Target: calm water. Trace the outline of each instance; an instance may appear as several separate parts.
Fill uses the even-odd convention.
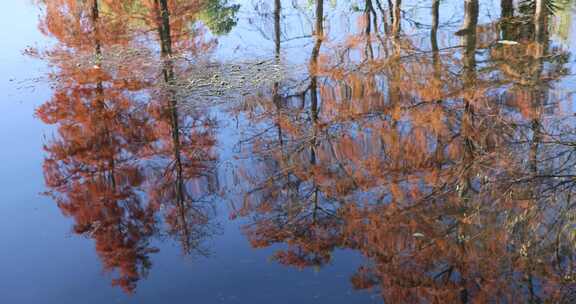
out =
[[[548,303],[576,303],[576,109],[574,103],[576,34],[574,1],[528,0],[449,1],[315,0],[82,0],[9,1],[0,13],[1,75],[0,163],[0,303]]]

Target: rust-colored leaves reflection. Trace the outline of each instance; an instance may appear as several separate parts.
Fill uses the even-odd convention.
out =
[[[215,175],[213,168],[216,158],[213,152],[215,121],[203,111],[179,113],[176,97],[163,85],[179,76],[168,59],[175,52],[188,51],[190,56],[210,53],[214,43],[204,37],[200,28],[187,26],[202,7],[198,1],[62,1],[44,2],[45,12],[41,24],[42,32],[56,39],[56,45],[48,51],[29,50],[31,54],[49,62],[55,68],[50,77],[54,93],[51,99],[38,108],[37,114],[44,122],[57,126],[57,134],[44,145],[47,155],[44,165],[45,179],[49,189],[48,194],[53,197],[64,214],[74,220],[74,232],[94,240],[104,269],[114,276],[113,283],[132,293],[138,281],[146,275],[151,266],[150,254],[157,251],[151,242],[167,234],[179,242],[186,254],[205,253],[204,242],[214,231],[210,201],[214,191]],[[156,42],[146,44],[146,38]],[[154,49],[163,49],[159,55]]]
[[[551,43],[547,25],[550,12],[526,9],[521,12],[509,12],[510,6],[502,5],[502,19],[488,24],[479,24],[479,2],[466,1],[461,28],[455,31],[460,45],[442,47],[438,41],[438,1],[432,8],[431,51],[422,51],[422,35],[403,35],[402,29],[378,31],[380,19],[368,4],[359,32],[338,41],[322,28],[323,20],[317,23],[315,42],[310,54],[308,84],[303,92],[250,100],[245,108],[258,113],[258,124],[267,119],[269,127],[243,143],[243,150],[258,155],[256,163],[247,161],[240,171],[250,188],[233,215],[250,217],[253,221],[244,227],[245,233],[255,248],[281,243],[287,248],[276,252],[273,258],[280,263],[301,268],[328,264],[335,249],[353,249],[366,257],[366,263],[349,279],[356,289],[378,289],[386,303],[570,302],[574,300],[575,281],[574,202],[574,132],[570,116],[562,111],[565,99],[554,92],[555,85],[566,75],[567,50]],[[321,1],[317,1],[317,17],[323,18]]]
[[[553,7],[545,0],[526,1],[520,6],[501,0],[499,19],[479,16],[485,2],[464,0],[458,26],[441,14],[444,2],[433,0],[426,10],[426,26],[411,18],[401,1],[358,1],[350,20],[339,20],[329,11],[343,4],[318,0],[293,10],[279,0],[256,6],[248,24],[267,28],[255,30],[270,39],[271,59],[255,63],[258,72],[265,62],[295,73],[274,79],[268,91],[258,87],[258,94],[236,94],[231,107],[200,105],[204,101],[178,86],[200,84],[211,98],[223,96],[228,82],[217,75],[196,75],[215,83],[194,82],[193,74],[210,73],[225,65],[210,59],[217,48],[216,36],[234,28],[239,7],[226,1],[142,0],[40,1],[45,10],[39,28],[57,43],[47,51],[28,50],[52,65],[53,96],[36,111],[45,123],[56,126],[56,135],[46,143],[45,175],[50,194],[66,216],[74,220],[74,232],[93,239],[104,268],[114,275],[113,283],[132,293],[150,268],[154,242],[168,237],[178,242],[185,254],[205,254],[204,241],[215,232],[213,200],[218,189],[216,142],[217,123],[212,111],[226,124],[235,121],[245,136],[236,147],[245,154],[231,160],[235,175],[220,180],[237,182],[240,198],[230,194],[232,217],[245,217],[249,223],[242,228],[253,248],[284,244],[272,257],[278,263],[299,268],[322,267],[332,262],[336,250],[345,249],[360,253],[366,262],[350,276],[351,287],[379,291],[386,303],[466,303],[503,302],[550,303],[574,301],[576,284],[574,180],[576,176],[574,117],[565,113],[570,99],[557,88],[569,73],[570,50],[552,39]],[[289,35],[291,27],[284,24],[297,13],[301,21],[314,16],[309,33]],[[267,22],[273,22],[273,35],[268,35]],[[299,54],[286,58],[294,48]],[[239,75],[243,79],[261,75]]]

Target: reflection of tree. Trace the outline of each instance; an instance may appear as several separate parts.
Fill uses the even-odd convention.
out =
[[[185,66],[175,69],[170,60],[177,55],[192,56],[209,51],[214,42],[203,39],[201,29],[188,25],[196,20],[191,8],[201,9],[194,1],[148,1],[120,4],[116,2],[92,0],[86,1],[44,1],[46,13],[40,25],[44,33],[57,39],[57,44],[50,51],[30,53],[49,62],[56,70],[50,76],[54,86],[54,97],[36,110],[43,122],[58,125],[58,136],[46,145],[47,156],[44,167],[49,193],[54,198],[65,215],[75,219],[74,232],[95,239],[97,252],[105,269],[118,275],[112,282],[133,293],[139,279],[145,276],[151,265],[148,255],[157,250],[149,245],[149,240],[161,231],[156,214],[164,214],[167,233],[178,239],[188,254],[198,251],[202,242],[210,233],[210,208],[207,199],[214,190],[213,121],[200,111],[181,115],[164,89]],[[155,46],[140,45],[149,34],[143,24],[158,33],[162,51],[160,60],[153,55]],[[156,64],[159,60],[163,78],[156,81]],[[126,25],[135,24],[134,19],[143,20],[135,31]]]
[[[433,6],[432,53],[417,49],[410,37],[394,36],[391,51],[386,40],[379,47],[385,51],[364,57],[349,54],[367,54],[366,26],[358,36],[351,37],[341,46],[331,41],[332,48],[322,47],[329,56],[322,57],[316,43],[312,47],[310,77],[311,85],[306,91],[304,107],[298,109],[280,95],[270,99],[284,101],[281,112],[261,101],[260,119],[268,113],[270,123],[281,126],[282,136],[270,136],[271,127],[252,140],[251,150],[259,160],[257,165],[249,163],[242,173],[252,185],[238,212],[253,219],[244,231],[255,247],[266,247],[280,242],[289,247],[274,256],[281,263],[301,267],[322,265],[329,261],[332,251],[337,248],[354,249],[367,257],[367,261],[351,279],[355,288],[379,287],[386,302],[567,302],[573,301],[574,244],[572,235],[574,204],[571,200],[574,174],[571,146],[574,130],[550,107],[557,103],[546,91],[565,74],[566,51],[548,45],[546,35],[535,35],[515,44],[502,44],[487,40],[499,39],[495,26],[478,24],[479,1],[466,1],[460,48],[441,49],[437,42],[440,1]],[[514,19],[513,11],[504,18]],[[510,72],[523,68],[525,73]]]
[[[236,14],[241,6],[237,4],[233,5],[228,5],[228,0],[209,0],[204,6],[202,11],[199,16],[199,19],[203,21],[213,34],[219,35],[228,33],[236,25],[237,21]]]
[[[58,38],[64,47],[58,46],[44,56],[59,70],[52,76],[55,81],[54,97],[38,109],[38,116],[45,122],[58,125],[59,137],[46,146],[48,156],[44,165],[47,183],[59,206],[65,214],[75,219],[74,231],[95,239],[97,251],[107,271],[117,270],[119,277],[113,281],[129,292],[135,288],[135,284],[151,265],[147,254],[155,250],[147,244],[155,229],[154,207],[144,204],[137,190],[143,183],[143,174],[137,155],[141,147],[152,138],[152,131],[147,125],[147,118],[136,111],[138,105],[133,102],[130,95],[142,89],[146,84],[130,76],[129,67],[120,67],[115,70],[103,70],[101,58],[107,47],[124,43],[114,35],[108,36],[103,33],[118,33],[118,23],[101,20],[97,1],[93,1],[84,7],[78,7],[76,2],[48,2],[44,31]],[[94,58],[94,65],[77,63],[77,57]],[[80,14],[69,14],[78,9]]]
[[[313,142],[308,149],[307,144],[297,149],[306,149],[307,153],[298,153],[298,160],[288,156],[292,151],[280,151],[280,160],[265,158],[256,170],[268,172],[270,177],[261,189],[247,194],[246,204],[238,213],[243,214],[254,208],[260,210],[257,222],[253,225],[245,227],[245,231],[250,237],[251,243],[256,247],[268,246],[274,243],[286,243],[290,245],[287,249],[276,252],[274,259],[281,263],[300,267],[321,266],[330,261],[331,254],[338,242],[333,239],[338,235],[339,220],[330,208],[322,205],[326,198],[319,193],[318,187],[310,183],[306,177],[306,171],[291,170],[284,172],[277,173],[278,166],[285,166],[292,167],[300,162],[321,168],[323,164],[318,165]],[[290,127],[282,117],[285,104],[278,91],[279,83],[275,83],[273,89],[274,111],[276,119],[275,124],[278,135],[274,137],[278,144],[283,147],[283,135],[285,131],[291,132]],[[316,70],[323,37],[323,1],[317,1],[315,12],[319,20],[315,24],[315,41],[309,66],[311,71]],[[317,77],[312,76],[308,90],[310,97],[311,119],[314,125],[317,119],[319,103]],[[275,55],[279,58],[281,49],[280,34],[280,16],[281,12],[280,1],[275,2]],[[310,142],[314,141],[315,136],[308,133]]]
[[[204,197],[194,197],[200,193],[209,193],[213,191],[214,178],[210,169],[215,158],[210,153],[215,141],[212,130],[214,122],[200,113],[194,113],[190,115],[183,115],[179,113],[176,93],[170,90],[161,89],[159,93],[159,102],[153,105],[157,114],[156,130],[159,141],[154,156],[163,159],[165,164],[157,173],[159,179],[153,186],[150,195],[158,204],[167,208],[166,221],[169,226],[169,233],[179,239],[185,252],[190,253],[194,250],[199,248],[200,242],[205,238],[207,233],[206,228],[209,218],[203,201]],[[161,47],[163,86],[168,87],[176,81],[176,73],[173,60],[174,52],[173,45],[178,45],[183,36],[174,35],[175,29],[171,27],[170,18],[170,9],[166,1],[160,1],[156,14],[159,18],[157,25]],[[209,50],[210,45],[196,44],[205,50]],[[208,189],[201,189],[207,185]]]

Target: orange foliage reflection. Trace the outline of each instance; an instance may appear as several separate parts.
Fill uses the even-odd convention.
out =
[[[455,34],[460,36],[460,46],[441,49],[438,45],[438,2],[432,8],[431,51],[423,51],[417,36],[375,31],[380,20],[371,1],[367,0],[360,31],[338,42],[329,35],[317,36],[310,57],[309,84],[303,92],[252,100],[242,108],[259,113],[257,122],[275,126],[248,140],[246,150],[257,155],[261,162],[246,162],[238,173],[247,181],[248,190],[233,216],[251,217],[252,222],[244,227],[246,235],[254,247],[266,247],[283,242],[288,247],[273,256],[278,262],[300,268],[328,264],[335,249],[353,249],[365,256],[367,262],[350,279],[356,289],[378,288],[385,302],[398,303],[570,302],[574,299],[575,245],[572,230],[574,161],[571,146],[575,139],[571,121],[560,109],[564,100],[556,98],[550,89],[566,74],[567,50],[550,45],[550,38],[543,25],[550,16],[538,11],[519,16],[504,10],[503,21],[479,25],[479,1],[466,1],[462,28]],[[323,33],[322,1],[317,1],[317,19],[315,34]],[[505,27],[515,18],[522,20],[524,28]],[[515,43],[496,42],[504,37]]]
[[[146,1],[139,10],[140,1],[93,1],[45,1],[46,12],[40,26],[43,32],[57,40],[57,45],[45,52],[35,51],[30,53],[49,62],[56,71],[49,76],[54,88],[53,98],[37,109],[37,116],[46,123],[56,125],[58,135],[46,144],[47,157],[44,164],[45,178],[49,195],[53,197],[64,214],[74,219],[74,232],[93,239],[104,269],[115,274],[112,285],[119,285],[128,293],[134,292],[138,281],[146,275],[151,266],[149,254],[158,251],[150,242],[164,230],[180,242],[185,253],[203,252],[202,243],[213,231],[210,221],[213,212],[208,199],[214,191],[214,122],[202,112],[179,114],[174,97],[165,91],[165,83],[172,80],[156,76],[167,73],[165,58],[173,53],[155,54],[154,47],[173,52],[185,49],[193,56],[200,52],[209,52],[214,42],[204,40],[199,29],[190,30],[188,26],[201,5],[196,1]],[[157,39],[157,45],[148,48],[145,38]],[[169,10],[168,19],[161,19],[163,10]],[[171,78],[177,77],[177,71],[170,70]]]

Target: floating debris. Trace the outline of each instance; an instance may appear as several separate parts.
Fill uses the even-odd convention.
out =
[[[88,69],[108,71],[116,71],[120,67],[128,64],[137,66],[143,71],[141,76],[146,77],[162,91],[168,92],[177,98],[179,107],[189,109],[233,101],[237,101],[260,92],[265,88],[269,89],[276,83],[286,79],[286,71],[285,66],[278,58],[230,61],[226,62],[217,62],[195,56],[177,55],[161,58],[151,50],[131,48],[118,48],[112,47],[99,54],[88,52],[78,54],[73,58],[66,58],[67,61],[81,69]],[[163,79],[157,82],[153,75],[157,75],[158,71],[167,61],[174,67],[178,67],[178,72],[172,81],[165,83]]]
[[[515,41],[509,40],[501,40],[497,41],[497,43],[505,45],[518,45],[519,43]]]
[[[184,76],[180,76],[175,83],[169,85],[169,89],[176,93],[177,98],[180,102],[180,107],[191,108],[236,100],[240,100],[246,96],[255,94],[266,86],[270,86],[285,79],[286,74],[284,66],[276,59],[269,60],[260,60],[229,63],[210,63],[194,65],[188,73]]]

